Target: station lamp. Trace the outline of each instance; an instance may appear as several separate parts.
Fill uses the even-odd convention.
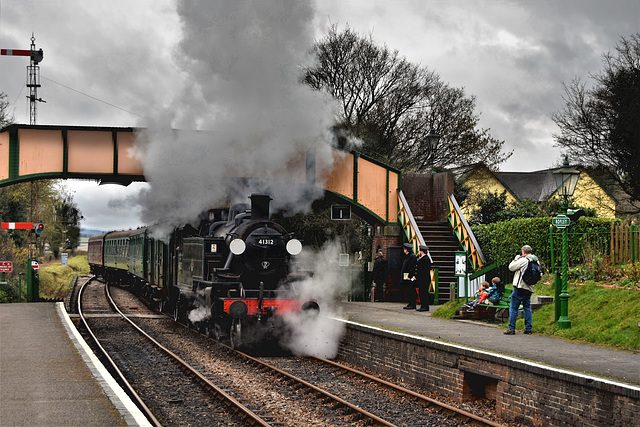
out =
[[[438,134],[431,128],[431,129],[425,138],[426,138],[427,145],[431,156],[431,165],[432,173],[435,173],[433,162],[435,155],[435,151],[437,147],[438,143],[442,136]]]
[[[558,195],[564,197],[564,208],[568,208],[568,198],[574,194],[581,172],[570,167],[568,160],[568,155],[565,155],[563,164],[561,168],[553,172],[554,180],[557,189]]]
[[[428,146],[430,150],[434,150],[437,146],[438,143],[441,138],[441,135],[437,134],[432,128],[429,133],[429,134],[426,135],[426,139]]]

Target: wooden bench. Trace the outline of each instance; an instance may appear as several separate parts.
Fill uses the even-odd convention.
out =
[[[506,288],[505,286],[505,290],[499,303],[497,304],[493,304],[484,302],[480,304],[479,305],[487,307],[500,308],[509,308],[510,306],[510,297],[512,292],[512,288]]]
[[[464,317],[484,318],[488,318],[492,317],[503,323],[509,319],[510,297],[512,292],[512,288],[506,288],[501,300],[498,304],[482,303],[477,305],[475,310],[471,312],[460,311],[460,315]]]

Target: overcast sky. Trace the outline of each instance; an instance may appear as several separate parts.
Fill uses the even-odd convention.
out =
[[[557,131],[548,114],[562,107],[562,84],[577,76],[585,80],[602,69],[602,54],[612,50],[621,37],[640,32],[640,0],[542,0],[520,1],[498,0],[360,0],[324,0],[308,4],[301,0],[207,1],[176,4],[169,0],[120,0],[100,1],[72,0],[0,0],[0,49],[29,49],[33,32],[37,49],[44,50],[39,97],[47,101],[37,105],[37,124],[54,125],[121,126],[238,129],[239,118],[230,109],[249,110],[260,126],[234,138],[255,136],[269,130],[270,112],[283,111],[308,128],[272,138],[276,140],[322,138],[321,131],[313,127],[326,124],[320,102],[304,92],[292,94],[289,108],[269,100],[286,86],[285,80],[305,58],[302,53],[333,24],[350,27],[360,33],[371,33],[375,41],[398,51],[409,60],[432,69],[452,86],[464,87],[467,95],[476,96],[481,125],[515,154],[501,167],[506,171],[529,171],[550,168],[559,162],[560,151],[553,146],[552,134]],[[175,178],[149,166],[160,185],[144,197],[154,201],[141,208],[126,201],[148,185],[143,184],[125,188],[76,182],[67,183],[85,217],[83,228],[118,229],[140,225],[153,218],[149,211],[164,209],[158,201],[159,188],[184,194],[186,188],[172,185]],[[28,58],[1,56],[0,89],[8,95],[17,123],[29,123],[26,81]],[[148,151],[150,156],[159,156],[167,148]],[[281,127],[290,127],[292,122],[273,120]],[[300,110],[314,112],[310,117],[301,117]],[[240,92],[249,101],[244,104],[237,99]],[[271,142],[264,146],[270,152],[274,150]],[[197,163],[202,159],[190,158],[184,160]],[[324,120],[309,120],[320,115]],[[271,75],[271,81],[259,74]]]

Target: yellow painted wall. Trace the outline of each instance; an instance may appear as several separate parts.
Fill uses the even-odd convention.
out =
[[[470,194],[461,209],[466,218],[469,219],[473,210],[477,208],[477,204],[474,203],[470,203],[488,192],[500,194],[507,190],[507,203],[512,203],[516,201],[515,197],[505,188],[487,168],[476,168],[463,183],[470,188]]]
[[[572,198],[575,204],[588,208],[595,209],[598,217],[605,218],[615,218],[616,201],[606,193],[586,171],[582,171],[574,194]],[[478,168],[470,174],[470,175],[464,182],[470,189],[470,194],[465,205],[461,207],[463,213],[468,219],[473,209],[477,208],[477,205],[468,203],[477,199],[479,195],[484,194],[488,192],[501,194],[506,189],[487,168]],[[515,197],[507,190],[507,203],[512,203],[516,201]],[[558,197],[555,192],[549,199],[555,199]]]
[[[598,217],[605,218],[615,218],[615,212],[616,204],[615,200],[606,193],[589,175],[586,171],[581,171],[580,178],[577,185],[572,199],[576,205],[582,206],[586,208],[590,208],[595,209]],[[559,198],[555,192],[551,199]]]

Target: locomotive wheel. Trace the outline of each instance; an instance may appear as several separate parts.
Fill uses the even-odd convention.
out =
[[[222,327],[216,322],[211,329],[211,335],[215,340],[220,341],[222,340],[223,335],[222,331]]]
[[[242,333],[241,320],[235,318],[232,322],[230,332],[230,344],[233,349],[238,349],[242,343]]]
[[[208,337],[211,337],[212,333],[212,329],[210,319],[206,319],[202,321],[197,323],[198,327],[198,331],[202,334]]]
[[[182,304],[180,300],[179,300],[175,302],[173,309],[173,315],[174,321],[179,322],[177,323],[182,323]]]

